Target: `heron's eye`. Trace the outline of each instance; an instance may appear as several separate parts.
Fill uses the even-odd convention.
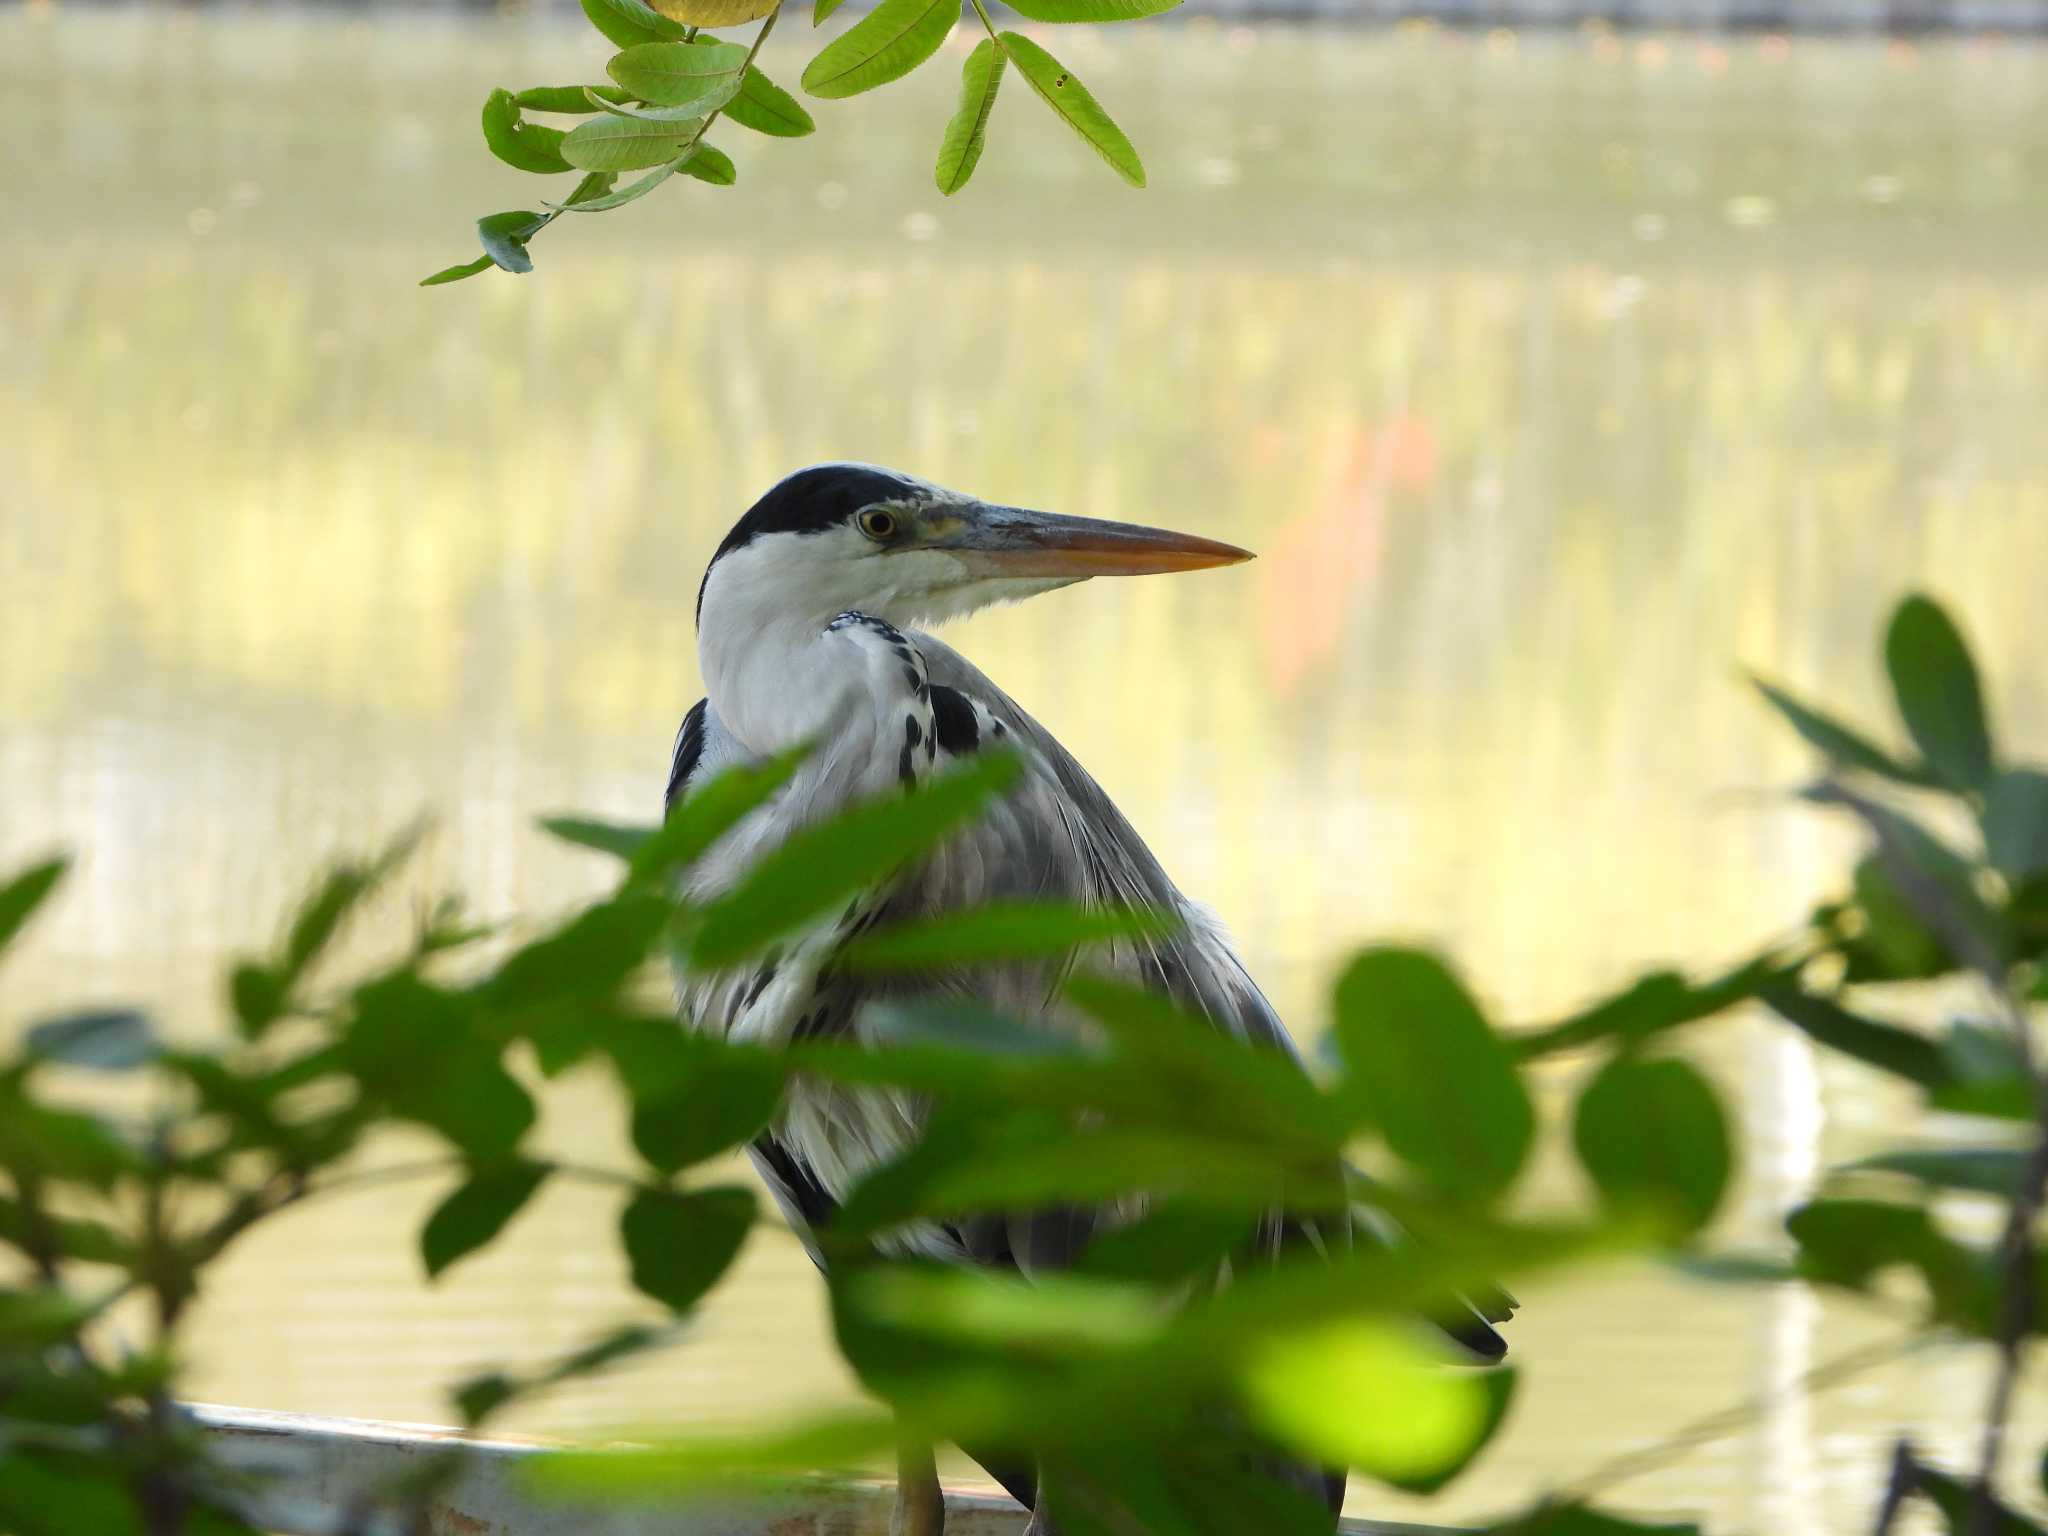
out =
[[[899,525],[897,516],[885,508],[868,508],[858,514],[857,523],[864,535],[876,541],[887,540],[896,534]]]

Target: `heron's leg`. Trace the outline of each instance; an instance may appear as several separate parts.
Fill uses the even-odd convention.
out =
[[[898,1444],[898,1491],[890,1527],[891,1536],[944,1536],[945,1508],[931,1447],[921,1442],[906,1440]]]

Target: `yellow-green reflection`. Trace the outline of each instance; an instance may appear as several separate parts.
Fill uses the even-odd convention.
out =
[[[544,809],[652,814],[675,721],[697,694],[690,608],[702,565],[726,524],[781,471],[820,457],[869,457],[1028,505],[1163,521],[1262,549],[1242,571],[1082,588],[977,620],[956,638],[1089,761],[1190,889],[1219,907],[1304,1035],[1344,947],[1371,935],[1440,935],[1504,1013],[1532,1018],[1649,957],[1721,958],[1799,913],[1843,845],[1771,796],[1802,764],[1736,681],[1743,662],[1872,712],[1875,625],[1895,592],[1922,583],[1956,602],[1998,674],[2009,732],[2048,751],[2048,683],[2032,664],[2048,519],[2039,407],[2048,381],[2047,55],[2016,46],[1145,28],[1061,42],[1147,154],[1154,190],[1130,194],[1019,93],[1003,104],[976,184],[948,202],[929,183],[952,70],[824,110],[812,141],[732,140],[740,189],[682,188],[542,237],[537,276],[418,291],[414,279],[468,253],[470,218],[537,195],[477,144],[473,110],[487,88],[593,77],[603,44],[557,24],[59,11],[0,16],[0,125],[11,148],[0,260],[0,858],[63,841],[85,855],[65,902],[8,970],[10,1020],[79,996],[154,999],[180,1029],[208,1028],[221,957],[254,944],[329,849],[367,846],[426,805],[442,815],[416,886],[461,885],[489,912],[550,908],[590,888],[599,870],[530,830]],[[204,1395],[278,1407],[432,1420],[454,1374],[567,1346],[628,1305],[599,1203],[551,1192],[506,1248],[425,1291],[409,1238],[429,1194],[383,1191],[303,1214],[240,1253],[192,1341]],[[1530,1375],[1509,1433],[1444,1509],[1478,1514],[1792,1374],[1876,1327],[1862,1315],[1623,1271],[1572,1294],[1534,1294],[1513,1338]],[[1876,1376],[1630,1486],[1635,1498],[1758,1530],[1840,1528],[1865,1518],[1885,1433],[1904,1422],[1931,1452],[1960,1452],[1979,1377],[1961,1354]],[[746,1415],[844,1386],[796,1245],[763,1236],[685,1354],[537,1409],[532,1429]],[[1755,1240],[1818,1163],[1894,1130],[1901,1102],[1761,1030],[1717,1042],[1709,1063],[1746,1108],[1749,1179],[1724,1233]],[[572,1081],[550,1102],[549,1135],[589,1159],[609,1152],[596,1086]],[[770,67],[793,80],[802,40],[778,38]],[[1539,1199],[1573,1193],[1561,1167],[1535,1179]]]

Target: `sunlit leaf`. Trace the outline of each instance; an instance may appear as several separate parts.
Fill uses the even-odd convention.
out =
[[[714,29],[738,25],[761,19],[776,9],[782,0],[652,0],[655,9],[671,19],[691,26]]]
[[[715,146],[700,141],[691,156],[679,166],[682,173],[712,185],[725,186],[733,185],[736,180],[736,169],[731,159]]]
[[[59,856],[34,865],[0,885],[0,948],[4,948],[56,886],[68,867],[68,859]]]
[[[723,105],[740,89],[748,50],[730,43],[702,40],[643,44],[623,50],[609,61],[606,72],[621,86],[650,105],[673,108],[688,105],[707,113]]]
[[[871,11],[840,37],[823,49],[804,70],[801,82],[807,92],[823,98],[845,98],[902,78],[927,60],[942,45],[960,16],[960,0],[881,0]]]
[[[1929,598],[1917,595],[1904,600],[1893,613],[1885,638],[1885,657],[1900,715],[1924,758],[1945,784],[1958,791],[1983,791],[1992,777],[1992,749],[1977,672],[1961,636],[1947,614]]]
[[[1328,1465],[1350,1466],[1399,1487],[1425,1489],[1440,1485],[1476,1455],[1497,1422],[1513,1379],[1509,1372],[1481,1375],[1448,1369],[1419,1344],[1413,1331],[1381,1320],[1351,1319],[1304,1329],[1257,1345],[1243,1367],[1242,1390],[1253,1421],[1294,1450]]]
[[[892,1268],[853,1278],[846,1298],[876,1320],[894,1328],[995,1347],[1063,1350],[1086,1355],[1102,1349],[1138,1349],[1157,1340],[1172,1320],[1152,1288],[1091,1276],[1043,1274],[1033,1279],[977,1271]]]
[[[1901,761],[1874,744],[1858,732],[1793,697],[1782,689],[1753,674],[1749,680],[1799,735],[1837,766],[1865,771],[1896,782],[1919,786],[1933,783],[1933,777],[1925,767]]]
[[[652,191],[675,173],[676,164],[672,161],[659,166],[621,188],[562,206],[562,211],[582,213],[608,211],[634,201]],[[644,841],[650,836],[645,830],[616,828],[611,830],[633,832]],[[606,851],[620,851],[608,847]]]
[[[2048,773],[2025,768],[2002,770],[1989,783],[1983,820],[1984,837],[1991,862],[2012,881],[2021,881],[2048,868]]]
[[[433,1278],[459,1259],[491,1243],[539,1189],[551,1171],[548,1164],[517,1160],[479,1168],[435,1208],[422,1228],[420,1243],[427,1274]]]
[[[692,130],[676,125],[643,122],[631,118],[605,115],[578,126],[563,139],[562,154],[573,164],[589,170],[618,171],[649,168],[678,157]]]
[[[1901,1174],[1936,1188],[1974,1192],[2009,1198],[2021,1187],[2031,1155],[2026,1148],[1944,1147],[1896,1151],[1865,1158],[1847,1165],[1849,1171],[1883,1171]]]
[[[1676,1058],[1645,1060],[1623,1056],[1607,1064],[1579,1096],[1574,1121],[1574,1141],[1581,1161],[1607,1201],[1623,1206],[1649,1203],[1694,1230],[1710,1221],[1727,1187],[1732,1169],[1731,1143],[1725,1117],[1713,1089],[1696,1069]]]
[[[492,268],[495,264],[489,256],[483,256],[469,262],[453,265],[442,269],[420,281],[419,286],[434,286],[448,283],[479,274]]]
[[[956,110],[945,131],[935,170],[937,189],[949,197],[968,182],[985,147],[987,128],[1008,58],[992,39],[984,39],[971,51],[963,66],[960,94]]]
[[[561,86],[528,88],[514,94],[513,103],[523,110],[544,111],[562,114],[585,115],[601,109],[598,104],[590,99],[593,94],[602,101],[617,102],[626,98],[626,92],[614,87]]]
[[[477,225],[479,238],[485,252],[501,269],[518,274],[532,271],[532,262],[526,251],[527,240],[547,223],[547,217],[526,209],[498,213],[480,218]]]
[[[29,1055],[67,1065],[116,1072],[134,1069],[156,1059],[162,1048],[147,1017],[131,1008],[80,1012],[34,1025],[26,1034],[24,1044]]]
[[[1358,956],[1338,983],[1336,1032],[1348,1073],[1341,1091],[1361,1106],[1395,1152],[1451,1195],[1480,1201],[1500,1194],[1519,1172],[1534,1135],[1533,1109],[1504,1046],[1459,983],[1436,957],[1415,951],[1379,948]]]
[[[891,1414],[855,1409],[826,1418],[765,1428],[751,1433],[706,1433],[674,1443],[629,1450],[568,1450],[533,1459],[532,1484],[554,1498],[627,1501],[677,1497],[768,1479],[810,1476],[826,1471],[859,1472],[895,1445],[900,1430]]]
[[[826,823],[797,832],[760,860],[734,888],[707,906],[690,950],[691,964],[706,967],[732,965],[792,930],[840,907],[849,897],[884,878],[943,839],[1016,781],[1022,765],[1013,752],[983,751],[966,766],[935,777],[913,795],[892,792],[857,804]]]
[[[995,904],[901,923],[868,932],[845,945],[838,953],[838,963],[853,971],[932,970],[1035,958],[1057,958],[1079,948],[1120,939],[1155,939],[1179,930],[1181,923],[1174,915],[1140,910],[1104,910],[1063,903],[1018,902]]]
[[[812,21],[814,28],[821,25],[838,7],[842,0],[814,0]]]
[[[683,25],[655,12],[640,0],[581,0],[584,13],[594,27],[616,46],[624,48],[646,43],[682,39],[686,31]]]
[[[728,119],[757,132],[780,137],[799,137],[815,132],[815,121],[795,97],[768,78],[758,67],[748,66],[740,92],[726,104],[724,115]]]
[[[1130,141],[1076,76],[1038,44],[1016,32],[1006,31],[999,35],[1004,50],[1040,97],[1127,182],[1141,188],[1146,181],[1143,165]]]
[[[621,1217],[621,1235],[636,1288],[678,1313],[694,1306],[726,1270],[744,1243],[755,1217],[755,1197],[751,1191],[740,1187],[716,1187],[687,1193],[649,1189],[636,1194]]]
[[[489,94],[482,110],[482,127],[489,149],[502,161],[523,171],[544,174],[566,171],[571,168],[561,149],[564,136],[560,130],[525,122],[509,90],[497,89]]]
[[[1182,0],[1006,0],[1010,7],[1029,19],[1052,23],[1087,22],[1108,22],[1139,19],[1164,13],[1177,7]]]

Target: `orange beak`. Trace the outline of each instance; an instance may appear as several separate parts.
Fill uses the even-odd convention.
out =
[[[931,541],[931,546],[953,552],[979,576],[1079,580],[1099,576],[1123,576],[1184,572],[1234,564],[1255,558],[1252,552],[1233,545],[1158,528],[996,506],[979,506],[960,511],[960,526]]]

